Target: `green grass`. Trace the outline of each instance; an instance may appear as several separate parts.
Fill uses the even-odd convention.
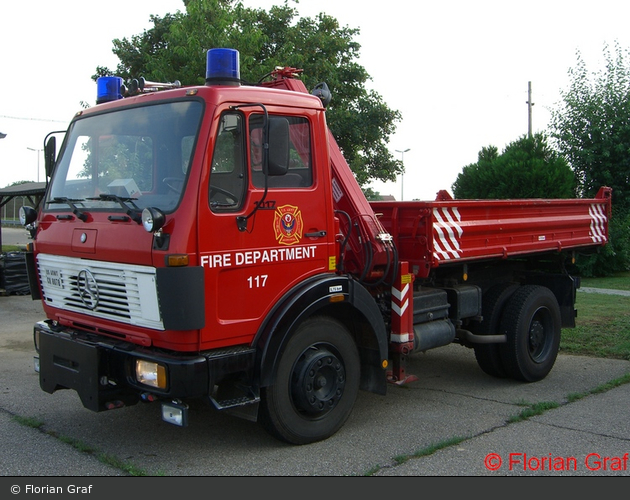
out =
[[[581,278],[581,286],[586,287],[604,288],[622,290],[630,290],[630,272],[626,272],[617,274],[611,277],[595,278]]]
[[[560,404],[556,402],[541,402],[532,404],[523,410],[518,414],[511,417],[508,420],[509,423],[513,423],[523,421],[535,416],[541,415],[550,409],[554,409],[560,406]]]
[[[630,360],[630,297],[582,292],[578,292],[576,306],[578,313],[575,328],[563,329],[560,346],[560,353],[619,359]]]
[[[102,463],[107,465],[113,468],[118,469],[131,476],[150,476],[148,472],[132,463],[121,459],[113,455],[102,452],[90,445],[78,439],[62,435],[54,431],[48,431],[44,429],[45,423],[33,417],[24,417],[15,415],[13,419],[20,424],[24,426],[36,429],[72,447],[82,453],[94,456]],[[164,474],[158,473],[159,477]]]
[[[443,449],[460,444],[461,443],[469,440],[474,436],[454,436],[454,437],[432,444],[413,453],[409,454],[395,456],[393,459],[396,465],[400,465],[412,459],[424,457],[431,455]],[[380,466],[374,466],[363,474],[363,476],[373,476],[383,468]]]
[[[607,382],[590,390],[584,392],[578,393],[573,393],[569,394],[567,399],[569,403],[577,401],[589,395],[594,394],[599,394],[628,383],[630,383],[630,373],[628,373],[616,379]]]
[[[20,246],[16,245],[4,245],[3,243],[2,248],[0,253],[7,253],[22,250],[22,249]]]

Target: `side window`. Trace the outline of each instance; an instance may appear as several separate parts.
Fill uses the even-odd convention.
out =
[[[226,113],[221,118],[214,149],[211,170],[209,192],[209,201],[211,209],[216,212],[232,211],[240,208],[243,199],[246,185],[245,178],[245,138],[242,115],[235,113]]]
[[[284,116],[289,123],[289,167],[285,175],[268,176],[268,185],[269,189],[282,188],[304,188],[312,186],[313,182],[311,145],[310,138],[310,126],[307,118]],[[250,166],[253,185],[258,188],[264,188],[265,181],[262,168],[263,150],[263,136],[262,129],[264,116],[257,114],[250,117],[249,132]]]

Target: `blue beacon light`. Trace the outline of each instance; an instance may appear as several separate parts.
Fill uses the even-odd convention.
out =
[[[113,76],[107,76],[97,78],[97,98],[96,103],[99,104],[120,99],[122,99],[121,89],[123,82],[122,78]]]
[[[240,85],[240,68],[239,53],[236,49],[218,48],[208,50],[207,55],[206,78],[206,85]]]

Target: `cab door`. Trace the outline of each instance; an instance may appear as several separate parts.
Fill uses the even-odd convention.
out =
[[[313,145],[314,115],[269,114],[267,118],[260,112],[226,109],[219,119],[209,167],[210,172],[207,187],[207,200],[201,201],[199,221],[200,263],[204,268],[206,288],[206,326],[202,333],[202,349],[229,345],[250,343],[263,320],[282,296],[303,280],[313,275],[335,271],[336,249],[332,201],[326,180],[315,166],[319,162],[328,167],[328,155],[317,154]]]

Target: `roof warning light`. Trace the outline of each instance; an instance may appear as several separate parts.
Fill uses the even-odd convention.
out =
[[[99,104],[124,98],[123,97],[122,92],[123,79],[119,77],[111,76],[97,78],[97,98],[96,103]]]
[[[218,48],[208,50],[207,55],[206,80],[206,85],[240,85],[240,68],[239,53],[236,49]]]

